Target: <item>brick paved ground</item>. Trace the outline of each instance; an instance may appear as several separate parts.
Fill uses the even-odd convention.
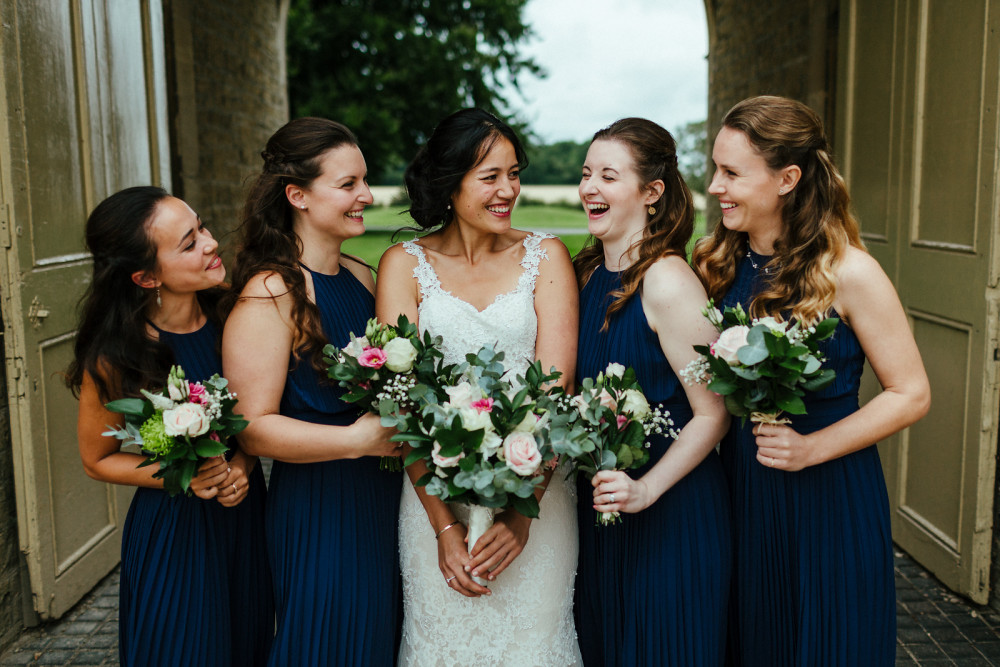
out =
[[[896,552],[897,615],[898,625],[896,665],[910,667],[1000,665],[1000,615],[991,609],[972,604],[954,595],[905,554]],[[117,612],[118,570],[107,577],[61,620],[26,631],[12,648],[0,656],[0,667],[27,665],[60,665],[64,666],[117,665]]]

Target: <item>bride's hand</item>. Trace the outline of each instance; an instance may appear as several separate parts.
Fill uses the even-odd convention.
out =
[[[491,594],[489,589],[476,583],[468,573],[466,566],[470,559],[465,540],[467,530],[464,524],[458,523],[451,528],[446,530],[439,535],[438,543],[439,566],[448,586],[464,596],[473,598]]]
[[[465,571],[475,576],[484,577],[492,582],[522,552],[527,541],[532,520],[513,509],[508,509],[496,516],[494,524],[478,540],[471,554],[472,558],[465,567]]]

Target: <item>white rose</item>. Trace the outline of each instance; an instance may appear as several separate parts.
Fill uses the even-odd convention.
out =
[[[446,387],[445,390],[449,397],[448,406],[459,409],[469,407],[473,401],[481,398],[481,392],[475,391],[469,382],[465,381],[451,387]]]
[[[387,342],[383,348],[387,358],[385,364],[388,369],[397,373],[405,373],[410,371],[417,356],[417,351],[410,340],[404,337],[397,337]]]
[[[498,434],[493,431],[486,431],[479,449],[485,458],[493,457],[495,455],[502,445],[503,441]]]
[[[739,363],[737,355],[738,350],[747,344],[747,338],[750,328],[746,326],[740,325],[724,330],[716,341],[710,348],[713,355],[722,359],[732,366]]]
[[[460,414],[464,428],[469,431],[473,431],[481,429],[489,431],[493,430],[492,423],[490,417],[490,413],[481,411],[473,408],[461,408]]]
[[[762,324],[768,327],[770,331],[780,334],[785,332],[788,326],[788,322],[779,322],[773,317],[769,316],[758,319],[753,324]]]
[[[504,457],[507,467],[517,474],[525,476],[534,474],[539,468],[542,462],[542,458],[533,435],[522,432],[514,432],[507,436],[503,442]]]
[[[169,436],[186,436],[196,437],[202,435],[208,431],[210,424],[207,414],[200,404],[184,403],[172,409],[164,411],[163,416],[165,431]]]
[[[539,417],[529,410],[526,414],[522,421],[513,428],[513,432],[519,432],[534,433],[539,423]]]
[[[630,389],[625,391],[621,406],[623,413],[628,414],[640,421],[645,420],[651,413],[650,406],[645,396],[638,390]]]
[[[438,441],[434,441],[432,451],[432,461],[436,466],[444,468],[457,466],[460,460],[465,457],[465,453],[462,452],[455,456],[445,457],[440,455],[441,447],[440,443]]]
[[[623,378],[626,369],[624,365],[618,363],[612,362],[607,367],[604,374],[609,377]]]

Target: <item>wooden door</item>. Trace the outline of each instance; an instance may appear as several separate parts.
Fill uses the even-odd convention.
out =
[[[78,302],[92,273],[82,234],[87,213],[107,194],[130,185],[156,183],[169,187],[162,18],[159,0],[0,0],[3,25],[0,89],[0,215],[0,287],[13,446],[20,546],[30,575],[33,607],[43,619],[58,617],[114,567],[120,554],[120,529],[132,491],[92,481],[83,472],[76,446],[76,403],[60,376],[71,360]]]
[[[883,265],[900,294],[932,383],[932,410],[924,420],[880,446],[893,510],[893,540],[952,588],[983,604],[988,599],[997,436],[1000,296],[996,244],[998,229],[998,67],[1000,52],[1000,4],[994,0],[900,0],[881,2],[850,1],[843,3],[841,15],[838,151],[869,250]],[[873,375],[867,372],[866,394],[875,392]]]

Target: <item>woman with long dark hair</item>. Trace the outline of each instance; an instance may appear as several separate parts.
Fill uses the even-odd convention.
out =
[[[103,407],[109,401],[163,388],[171,364],[179,364],[192,382],[222,372],[218,346],[222,323],[217,308],[225,273],[213,236],[188,205],[157,187],[133,187],[112,195],[95,208],[86,223],[86,245],[93,255],[93,279],[84,300],[73,362],[68,372],[68,383],[80,399],[78,431],[80,453],[86,473],[99,481],[137,486],[123,529],[119,619],[121,664],[138,666],[263,665],[268,653],[274,621],[263,533],[264,479],[256,460],[233,446],[227,455],[206,461],[190,484],[194,496],[167,496],[153,466],[138,468],[145,456],[120,450],[118,439],[101,434],[122,418]]]
[[[511,229],[511,213],[520,190],[519,173],[527,161],[518,137],[509,126],[482,109],[463,109],[442,120],[404,173],[412,218],[426,233],[417,240],[390,247],[380,262],[377,308],[380,319],[393,322],[402,312],[423,331],[442,336],[446,363],[456,363],[487,345],[503,352],[507,371],[521,374],[537,358],[544,368],[557,367],[567,387],[572,383],[578,301],[567,249],[557,238]],[[572,618],[572,591],[577,549],[574,510],[565,470],[556,470],[541,498],[539,519],[531,520],[511,508],[498,513],[493,526],[473,545],[466,545],[468,506],[443,502],[413,485],[427,470],[420,462],[410,465],[400,508],[400,559],[404,584],[404,627],[399,662],[404,665],[576,665],[580,658]],[[475,583],[473,575],[489,581],[489,588]]]
[[[820,118],[804,104],[782,97],[762,96],[741,101],[728,112],[712,149],[716,169],[708,192],[719,198],[723,217],[712,234],[698,242],[692,260],[710,296],[726,307],[741,304],[753,316],[812,324],[832,315],[840,319],[832,338],[824,342],[825,365],[837,372],[833,384],[805,397],[807,414],[792,416],[789,425],[734,422],[720,449],[731,489],[734,527],[734,566],[729,641],[733,665],[802,666],[894,665],[895,656],[895,596],[889,505],[876,443],[920,419],[929,409],[930,391],[921,358],[895,290],[876,260],[864,250],[845,183],[832,160]],[[858,402],[859,382],[866,358],[884,390],[861,408]]]
[[[730,423],[721,399],[701,386],[687,386],[678,379],[679,372],[696,356],[692,346],[711,342],[715,329],[699,314],[706,301],[705,291],[686,261],[686,247],[693,230],[693,199],[678,169],[674,139],[665,129],[644,118],[625,118],[596,133],[588,150],[579,189],[593,239],[574,260],[582,295],[577,367],[580,377],[595,377],[612,362],[632,367],[650,403],[668,411],[678,436],[652,435],[649,439],[650,462],[632,472],[603,471],[578,485],[580,561],[576,591],[576,620],[584,659],[587,665],[709,666],[722,664],[731,559],[728,501],[723,471],[714,448]],[[621,526],[595,526],[595,511],[625,513]]]
[[[374,286],[369,266],[341,252],[341,242],[364,232],[363,209],[372,202],[365,162],[354,135],[340,123],[320,118],[299,118],[288,123],[271,136],[262,155],[264,164],[246,200],[233,281],[234,305],[226,324],[223,345],[224,368],[250,424],[240,437],[248,453],[273,458],[267,513],[267,539],[275,585],[277,631],[269,665],[388,665],[393,663],[398,633],[399,585],[396,532],[401,476],[379,469],[379,457],[399,452],[376,415],[361,415],[357,406],[341,401],[343,390],[326,378],[321,351],[326,342],[342,345],[365,330],[367,320],[374,315]]]

